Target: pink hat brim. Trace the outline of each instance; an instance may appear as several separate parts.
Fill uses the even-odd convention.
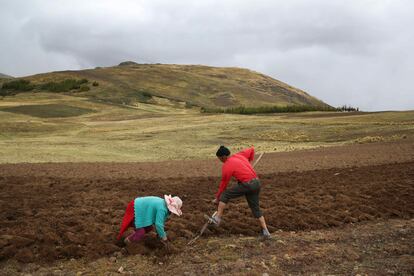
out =
[[[175,215],[180,216],[182,215],[182,211],[172,204],[174,201],[171,196],[172,195],[164,195],[164,199],[165,199],[168,210],[175,214]]]

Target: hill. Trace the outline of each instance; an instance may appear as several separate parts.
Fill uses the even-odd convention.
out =
[[[122,62],[119,66],[73,71],[62,71],[35,75],[23,78],[42,90],[48,89],[69,80],[87,80],[87,82],[75,84],[74,89],[66,89],[67,94],[84,97],[102,102],[130,105],[135,105],[141,102],[160,105],[172,105],[178,107],[189,107],[193,106],[215,108],[222,108],[242,106],[250,107],[267,106],[305,105],[323,107],[330,107],[323,102],[301,90],[265,75],[247,69],[226,67],[214,67],[198,65],[152,64],[139,64],[132,62]]]
[[[4,74],[0,73],[0,79],[11,79],[14,77]]]

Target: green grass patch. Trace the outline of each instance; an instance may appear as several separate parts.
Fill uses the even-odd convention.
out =
[[[59,92],[67,92],[75,90],[82,92],[90,91],[90,87],[86,84],[88,84],[88,80],[83,78],[84,79],[65,79],[61,81],[51,81],[44,83],[37,84],[33,84],[28,80],[23,79],[15,80],[3,83],[0,92],[0,96],[7,96],[14,95],[18,93],[26,92],[34,90],[41,90],[58,93]],[[97,86],[97,82],[93,82],[93,86]]]
[[[86,85],[84,84],[88,83],[88,79],[82,79],[78,80],[74,79],[65,79],[65,80],[58,82],[48,82],[40,85],[39,89],[54,92],[67,92],[71,90],[79,89],[82,89],[80,91],[88,91],[89,87],[88,86],[87,90],[82,90],[83,89],[85,89]]]
[[[35,117],[44,118],[74,117],[94,112],[94,110],[66,105],[60,104],[48,104],[44,105],[25,105],[10,107],[6,107],[0,108],[0,111],[2,111],[20,114],[27,115]]]
[[[150,100],[151,100],[153,96],[151,92],[145,91],[138,91],[136,96],[138,101],[141,102],[146,103]]]
[[[2,86],[0,90],[0,96],[5,96],[12,95],[16,94],[17,91],[24,91],[24,92],[33,90],[35,87],[34,85],[30,83],[30,81],[22,79],[18,79],[20,80],[15,80],[3,83]]]
[[[201,108],[201,112],[206,113],[216,113],[237,114],[250,115],[255,114],[278,113],[294,113],[298,112],[321,111],[336,111],[338,110],[329,106],[322,106],[300,105],[289,105],[287,106],[271,106],[251,107],[247,107],[243,106],[228,108],[209,108],[205,107]]]

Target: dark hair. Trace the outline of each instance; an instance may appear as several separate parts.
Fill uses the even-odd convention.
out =
[[[224,146],[220,146],[216,153],[217,158],[218,157],[225,156],[229,156],[230,154],[230,150]]]

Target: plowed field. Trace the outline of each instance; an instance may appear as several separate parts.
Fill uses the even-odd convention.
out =
[[[52,177],[33,177],[17,176],[0,178],[1,196],[0,220],[1,224],[1,259],[15,258],[23,262],[45,262],[68,258],[83,258],[91,259],[109,255],[121,249],[115,239],[126,204],[136,196],[174,194],[181,196],[184,202],[183,217],[172,216],[167,224],[167,231],[172,239],[182,238],[189,239],[197,232],[204,221],[203,214],[211,213],[214,206],[210,203],[218,182],[218,177],[166,178],[143,179],[133,178],[108,180],[97,177],[88,179],[76,179]],[[405,163],[337,169],[318,170],[303,172],[290,172],[261,175],[262,185],[261,204],[271,232],[281,229],[294,231],[327,228],[365,221],[393,218],[402,218],[406,219],[414,217],[414,161]],[[244,235],[249,236],[256,235],[259,229],[257,223],[252,217],[244,199],[232,202],[226,212],[222,227],[209,231],[206,236]]]

